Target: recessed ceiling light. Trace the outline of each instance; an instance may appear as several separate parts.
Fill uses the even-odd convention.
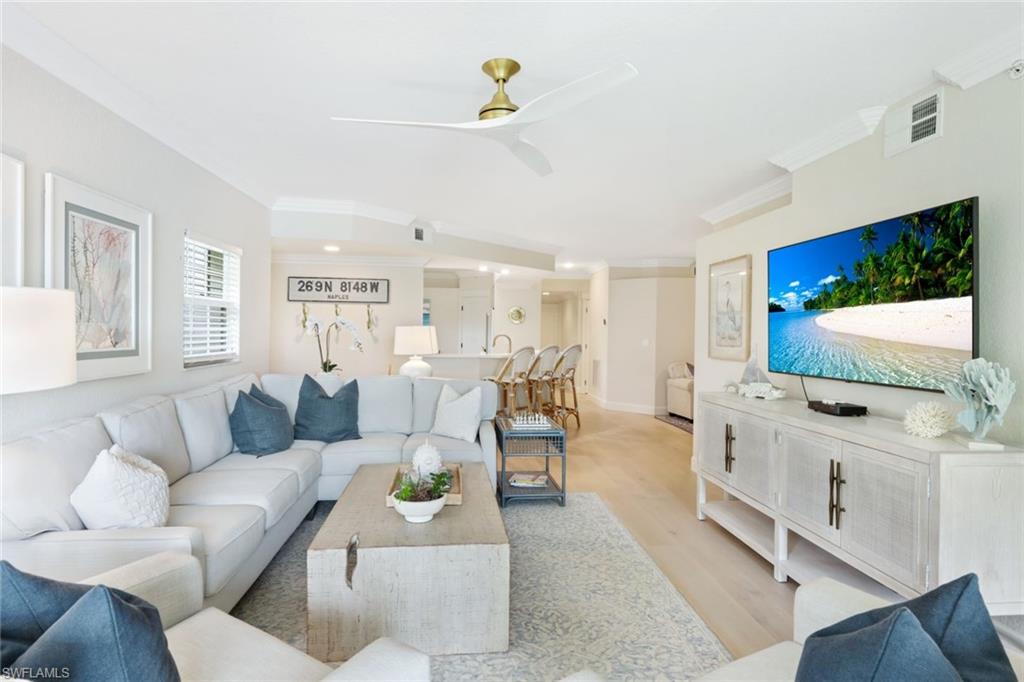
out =
[[[506,276],[510,274],[510,270],[507,268],[502,268],[500,272],[501,275],[506,275]]]
[[[486,264],[483,264],[479,265],[478,270],[481,272],[486,272],[488,271],[488,267]]]
[[[545,291],[541,293],[543,294],[541,295],[545,296],[549,296],[551,292]]]
[[[340,251],[340,247],[336,245],[324,245],[323,250],[328,252],[335,253]]]
[[[571,269],[574,267],[574,263],[570,262],[567,262],[562,265],[566,269]]]

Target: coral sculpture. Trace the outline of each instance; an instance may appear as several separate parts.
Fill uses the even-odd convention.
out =
[[[982,358],[975,358],[964,363],[960,375],[944,387],[944,392],[953,399],[964,403],[965,409],[958,414],[958,422],[977,440],[983,440],[993,425],[1001,424],[1015,392],[1015,383],[1010,379],[1009,370]]]
[[[927,438],[938,438],[950,430],[956,425],[953,416],[940,402],[929,401],[917,403],[907,410],[904,420],[904,426],[907,433],[915,436]]]
[[[441,457],[439,451],[435,446],[431,445],[428,438],[426,442],[418,447],[414,454],[412,462],[412,469],[417,480],[430,480],[431,475],[440,472],[442,465]]]

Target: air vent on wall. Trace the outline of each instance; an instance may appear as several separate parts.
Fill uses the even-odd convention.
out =
[[[891,109],[885,116],[885,127],[884,154],[887,158],[923,143],[942,136],[943,90],[940,88],[912,101],[905,105]]]
[[[430,223],[424,220],[418,219],[414,219],[410,224],[413,240],[418,243],[423,244],[433,244],[434,229]]]

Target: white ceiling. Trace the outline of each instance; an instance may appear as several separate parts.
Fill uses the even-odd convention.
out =
[[[351,200],[397,209],[472,231],[499,232],[561,247],[560,261],[692,256],[696,238],[711,228],[697,217],[710,208],[783,173],[766,160],[863,108],[891,103],[931,83],[933,67],[1022,21],[1019,3],[722,3],[680,4],[125,3],[23,4],[19,6],[177,126],[176,138],[203,152],[200,162],[270,206],[280,196]],[[518,104],[580,76],[629,60],[639,69],[640,77],[573,113],[533,126],[528,137],[546,153],[556,171],[538,178],[495,143],[445,131],[349,125],[328,121],[329,115],[452,122],[470,120],[494,90],[478,65],[492,56],[514,56],[524,67],[507,89]]]

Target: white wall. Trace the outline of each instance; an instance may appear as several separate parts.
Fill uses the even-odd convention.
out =
[[[608,336],[609,294],[609,270],[605,268],[597,272],[591,277],[589,298],[590,314],[590,355],[591,367],[589,391],[599,402],[604,402],[607,394]]]
[[[541,337],[541,347],[552,345],[562,346],[563,322],[563,317],[564,306],[563,302],[554,302],[550,303],[542,302]]]
[[[1019,387],[1003,428],[992,431],[991,438],[1024,444],[1024,229],[1021,198],[1024,185],[1024,83],[1001,74],[965,92],[953,87],[946,88],[944,136],[886,160],[882,156],[883,131],[794,172],[792,204],[712,234],[698,241],[695,350],[697,359],[697,391],[714,391],[741,376],[743,364],[707,358],[707,281],[709,263],[748,253],[753,257],[751,340],[757,344],[760,366],[767,368],[767,310],[766,275],[766,250],[962,198],[978,195],[980,207],[978,294],[980,310],[980,355],[1009,368]],[[907,408],[918,401],[943,399],[938,393],[809,379],[808,391],[820,397],[830,397],[868,405],[873,413],[901,418]],[[772,381],[799,396],[798,378],[772,374]]]
[[[178,391],[244,372],[264,372],[268,361],[270,215],[263,206],[5,47],[2,53],[3,112],[1,137],[4,151],[26,163],[26,285],[43,286],[43,176],[50,171],[153,212],[153,338],[152,371],[140,375],[79,383],[62,389],[2,397],[2,439],[7,440],[29,429],[66,418],[93,414],[100,409],[146,394]],[[181,350],[182,290],[182,239],[186,228],[242,249],[241,363],[184,371]]]
[[[563,302],[561,308],[561,318],[562,326],[560,336],[560,344],[564,347],[582,343],[580,324],[580,298],[574,295]]]
[[[666,382],[668,378],[668,365],[674,362],[693,362],[694,316],[694,302],[695,280],[691,277],[658,278],[657,318],[655,372],[655,413],[660,414],[667,413],[667,397]]]
[[[609,409],[646,413],[654,413],[655,383],[657,374],[655,349],[657,329],[657,280],[653,278],[610,281],[606,367],[607,389],[604,395],[604,406]]]
[[[372,278],[390,279],[390,304],[373,305],[373,309],[379,320],[375,340],[365,331],[366,304],[344,304],[340,305],[342,315],[360,326],[365,349],[364,354],[348,350],[350,336],[343,334],[339,343],[333,346],[331,356],[346,376],[362,376],[387,373],[389,366],[394,374],[407,358],[394,356],[394,327],[401,325],[418,325],[422,324],[423,268],[323,262],[319,259],[305,262],[283,257],[272,264],[271,272],[270,371],[285,373],[315,373],[319,368],[319,355],[314,337],[299,337],[298,317],[302,304],[287,301],[287,276]],[[333,318],[334,304],[310,304],[310,312],[325,322]]]
[[[459,289],[451,287],[424,287],[424,298],[431,301],[431,325],[436,328],[440,353],[459,353]]]
[[[511,337],[513,350],[526,346],[541,347],[541,281],[531,281],[499,279],[494,283],[494,310],[492,328],[492,337],[504,333]],[[526,317],[522,324],[513,324],[508,317],[508,310],[515,306],[520,306],[526,311]],[[504,344],[500,347],[504,351]]]

